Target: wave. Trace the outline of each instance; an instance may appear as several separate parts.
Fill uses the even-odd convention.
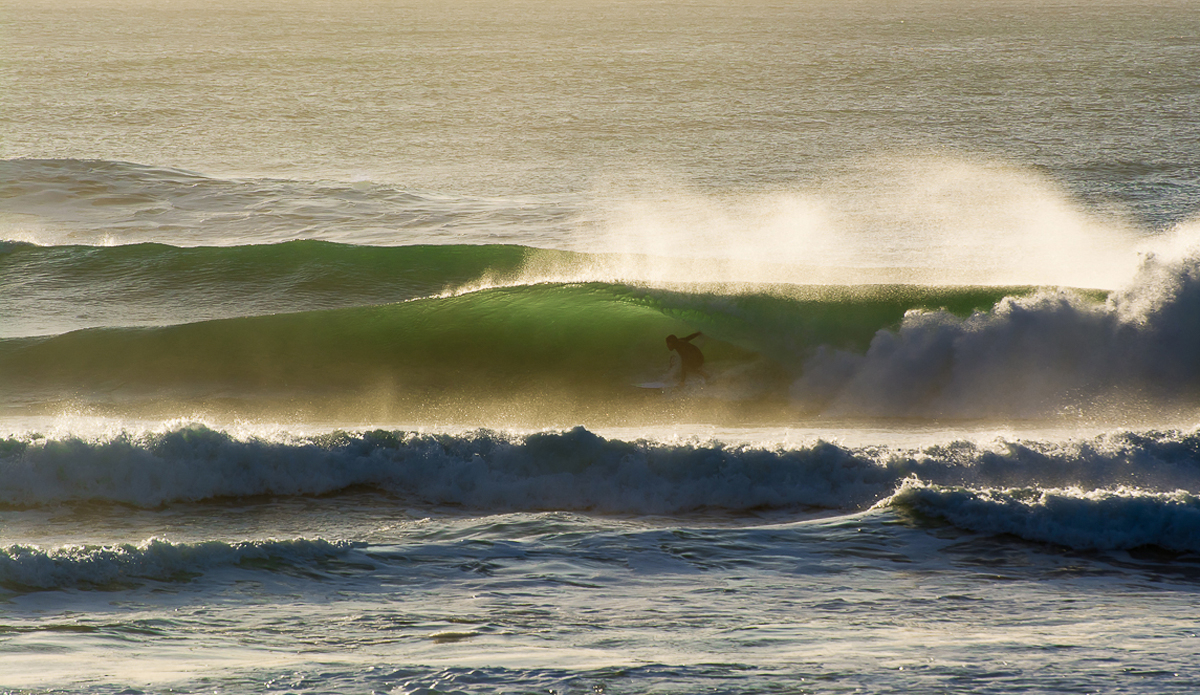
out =
[[[386,246],[363,246],[312,240],[299,240],[269,244],[182,247],[151,242],[110,246],[48,246],[0,240],[0,307],[19,320],[0,329],[0,338],[60,332],[51,326],[85,327],[159,325],[310,310],[377,305],[489,287],[571,282],[699,287],[724,294],[780,293],[780,285],[742,283],[731,292],[728,283],[698,282],[712,275],[706,261],[577,252],[502,244],[473,245],[465,244]],[[923,291],[927,298],[979,308],[979,298],[957,297],[949,289]],[[1001,290],[977,290],[993,303],[1004,295]],[[901,291],[898,285],[872,291],[876,298]],[[923,292],[910,286],[905,293],[916,296]],[[854,294],[854,288],[842,288],[840,295]],[[805,298],[816,298],[810,287]],[[791,294],[804,292],[792,286]]]
[[[138,545],[126,544],[110,546],[66,546],[47,550],[25,545],[0,546],[0,586],[12,590],[86,588],[127,585],[140,580],[176,581],[217,568],[244,565],[284,567],[300,565],[344,555],[354,547],[353,543],[318,539],[273,540],[233,542],[209,541],[194,543],[175,543],[161,539],[151,539]]]
[[[458,507],[482,511],[585,511],[599,513],[679,514],[714,508],[735,513],[759,509],[864,509],[894,494],[907,479],[976,489],[1025,486],[1092,489],[1128,487],[1151,492],[1200,488],[1200,432],[1118,432],[1079,442],[998,442],[990,445],[962,442],[915,451],[877,447],[851,448],[825,442],[787,448],[711,443],[669,443],[607,439],[582,428],[521,435],[482,430],[461,434],[427,434],[399,431],[335,432],[317,436],[238,437],[197,424],[164,431],[92,438],[27,435],[0,440],[0,505],[12,509],[81,502],[117,503],[148,507],[232,497],[322,495],[367,488],[400,498],[407,504]]]
[[[1200,251],[1169,258],[1147,255],[1135,283],[1113,293],[1058,288],[649,284],[614,281],[569,282],[528,280],[530,258],[545,253],[570,267],[595,257],[506,246],[362,248],[312,242],[295,242],[266,248],[194,249],[143,246],[101,250],[9,248],[5,259],[30,253],[34,266],[60,254],[79,266],[90,253],[104,259],[97,268],[136,268],[146,256],[162,261],[158,270],[113,271],[114,284],[78,282],[111,295],[122,285],[150,287],[144,300],[176,315],[175,325],[77,330],[53,336],[0,339],[0,397],[11,407],[155,407],[154,417],[227,409],[250,413],[316,412],[353,419],[422,418],[540,426],[595,421],[609,413],[648,418],[664,401],[649,401],[630,384],[661,379],[668,364],[664,336],[703,331],[710,383],[686,394],[701,419],[737,418],[729,404],[760,403],[762,412],[743,415],[784,420],[800,412],[840,416],[941,418],[1040,417],[1107,410],[1124,418],[1135,409],[1186,408],[1200,397]],[[174,261],[219,276],[208,287],[236,308],[255,287],[248,268],[263,266],[266,284],[283,292],[311,273],[328,277],[288,300],[337,308],[197,321],[186,313],[194,298],[173,307],[171,283],[193,286],[186,273],[169,270]],[[336,266],[351,268],[341,280],[330,279]],[[485,278],[505,278],[492,287]]]
[[[1200,498],[1186,491],[1154,492],[1122,488],[1102,490],[1018,488],[977,490],[933,485],[908,479],[898,492],[887,501],[889,506],[944,520],[960,528],[991,535],[1010,534],[1027,540],[1050,543],[1078,550],[1125,550],[1146,546],[1154,546],[1178,552],[1200,552]]]
[[[0,466],[0,503],[14,508],[78,501],[102,501],[153,507],[173,502],[264,495],[318,495],[368,486],[426,505],[453,505],[485,510],[568,510],[612,512],[667,513],[711,507],[742,509],[804,505],[836,506],[870,500],[888,489],[894,475],[845,449],[825,444],[790,452],[714,446],[675,446],[607,440],[581,428],[523,436],[484,431],[460,435],[428,435],[404,432],[337,433],[292,441],[244,440],[197,425],[163,433],[92,440],[9,439]]]
[[[116,161],[84,159],[0,159],[0,196],[5,214],[0,216],[0,235],[47,245],[82,243],[102,245],[153,242],[190,246],[276,243],[300,239],[394,245],[416,238],[457,243],[494,244],[498,232],[559,233],[575,211],[555,197],[497,198],[425,191],[368,182],[305,181],[263,178],[225,179],[179,169]]]
[[[185,247],[146,243],[115,246],[48,246],[11,242],[0,244],[0,312],[16,318],[0,330],[0,337],[18,337],[92,327],[158,326],[215,319],[384,304],[443,294],[465,286],[509,283],[536,250],[518,246],[430,245],[393,247],[369,247],[308,240],[272,244],[223,247]],[[537,256],[568,263],[568,252],[536,251]]]
[[[949,307],[966,314],[1019,290],[1012,288],[928,288],[896,286],[763,288],[756,292],[725,293],[718,288],[666,289],[616,283],[592,282],[504,286],[382,305],[216,320],[163,327],[79,330],[56,336],[0,340],[0,394],[10,403],[60,403],[73,400],[85,405],[142,401],[200,404],[215,400],[246,403],[314,402],[334,396],[376,402],[391,416],[412,416],[510,404],[514,399],[551,404],[543,409],[587,415],[611,409],[615,401],[635,407],[646,397],[630,384],[660,378],[669,363],[664,336],[702,330],[712,380],[703,394],[722,402],[762,399],[787,400],[786,384],[796,377],[803,355],[820,345],[864,348],[879,329],[898,324],[912,307]],[[407,250],[408,258],[489,257],[508,254],[490,247],[473,252],[456,248]]]
[[[155,417],[192,416],[317,417],[344,422],[407,421],[510,425],[629,424],[675,418],[736,424],[791,421],[809,415],[879,418],[1041,418],[1093,413],[1160,423],[1163,412],[1195,411],[1200,393],[1200,263],[1195,244],[1173,257],[1146,255],[1135,280],[1113,292],[1064,288],[787,284],[786,277],[812,277],[788,265],[771,270],[783,284],[716,283],[708,261],[594,254],[495,244],[496,232],[522,215],[514,198],[502,214],[485,202],[355,184],[217,180],[191,173],[116,162],[69,160],[3,160],[0,169],[0,196],[17,215],[118,215],[103,228],[157,224],[184,210],[198,229],[208,217],[289,218],[290,237],[234,232],[225,241],[284,241],[265,245],[182,247],[145,243],[106,247],[4,242],[0,250],[0,369],[0,402],[6,409],[42,413],[74,409]],[[344,217],[403,226],[399,219],[376,216],[375,205],[433,219],[430,205],[490,219],[481,244],[369,247],[294,238],[307,222],[334,229]],[[709,383],[663,398],[634,390],[631,384],[669,379],[663,337],[703,331]],[[1179,227],[1176,241],[1184,247],[1197,230]],[[297,206],[285,215],[274,205],[284,199]],[[422,233],[421,239],[465,240]]]

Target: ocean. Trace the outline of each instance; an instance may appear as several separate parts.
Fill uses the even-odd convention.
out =
[[[1192,1],[704,0],[0,0],[0,693],[658,693],[1200,693],[1200,14]],[[702,372],[686,376],[665,338],[699,332]]]

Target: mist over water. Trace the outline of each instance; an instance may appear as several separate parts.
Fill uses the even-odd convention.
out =
[[[10,95],[0,156],[107,160],[186,169],[228,181],[219,192],[205,181],[177,177],[193,194],[186,200],[150,194],[140,180],[123,189],[13,200],[0,220],[7,238],[45,244],[159,242],[190,245],[260,243],[307,237],[368,244],[508,242],[543,247],[717,260],[704,265],[624,262],[622,274],[717,281],[1035,284],[1115,289],[1132,278],[1142,244],[1196,216],[1200,194],[1188,171],[1200,146],[1189,125],[1199,107],[1193,79],[1200,65],[1186,38],[1200,30],[1174,3],[883,3],[723,4],[575,3],[322,3],[156,3],[111,1],[26,4],[4,15],[11,59],[0,71]],[[130,12],[139,17],[137,32],[121,27]]]
[[[1171,230],[1141,230],[1120,217],[1089,210],[1045,176],[1028,169],[980,160],[912,156],[859,162],[854,170],[812,186],[770,187],[761,191],[711,192],[641,176],[616,184],[610,181],[585,192],[522,199],[440,194],[377,184],[309,183],[259,179],[220,180],[191,173],[109,163],[46,160],[5,162],[8,218],[2,222],[8,240],[39,244],[118,245],[149,242],[198,247],[310,239],[389,246],[410,243],[506,243],[607,254],[605,262],[563,267],[560,255],[529,264],[524,280],[651,280],[685,282],[828,284],[903,282],[919,284],[1046,285],[1114,289],[1130,282],[1143,252],[1192,245],[1191,226],[1182,223]]]
[[[1138,250],[1150,243],[1150,234],[1117,217],[1088,210],[1052,180],[1029,169],[980,160],[916,155],[865,161],[812,187],[795,186],[755,193],[708,194],[651,184],[611,201],[608,219],[596,220],[597,232],[587,244],[601,249],[667,258],[713,259],[709,264],[693,263],[673,275],[678,279],[690,272],[705,280],[811,283],[907,282],[920,284],[1045,285],[1115,289],[1131,280],[1138,264]],[[658,269],[667,277],[672,269],[665,265]]]

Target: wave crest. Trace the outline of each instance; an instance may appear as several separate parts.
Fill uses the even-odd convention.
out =
[[[1050,543],[1080,550],[1106,550],[1129,549],[1151,545],[1179,552],[1200,552],[1200,498],[1182,490],[1171,492],[1153,492],[1123,488],[1087,491],[1076,488],[1054,489],[1023,488],[974,490],[960,487],[944,487],[909,478],[886,504],[942,519],[960,528],[987,534],[1010,534],[1027,540]]]

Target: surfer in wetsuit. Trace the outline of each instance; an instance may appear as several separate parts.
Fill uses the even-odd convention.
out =
[[[703,371],[704,357],[699,348],[692,344],[691,340],[702,335],[700,331],[680,339],[673,334],[666,337],[666,343],[669,351],[677,352],[681,362],[679,384],[683,386],[689,375],[694,374],[707,379],[707,374]]]

